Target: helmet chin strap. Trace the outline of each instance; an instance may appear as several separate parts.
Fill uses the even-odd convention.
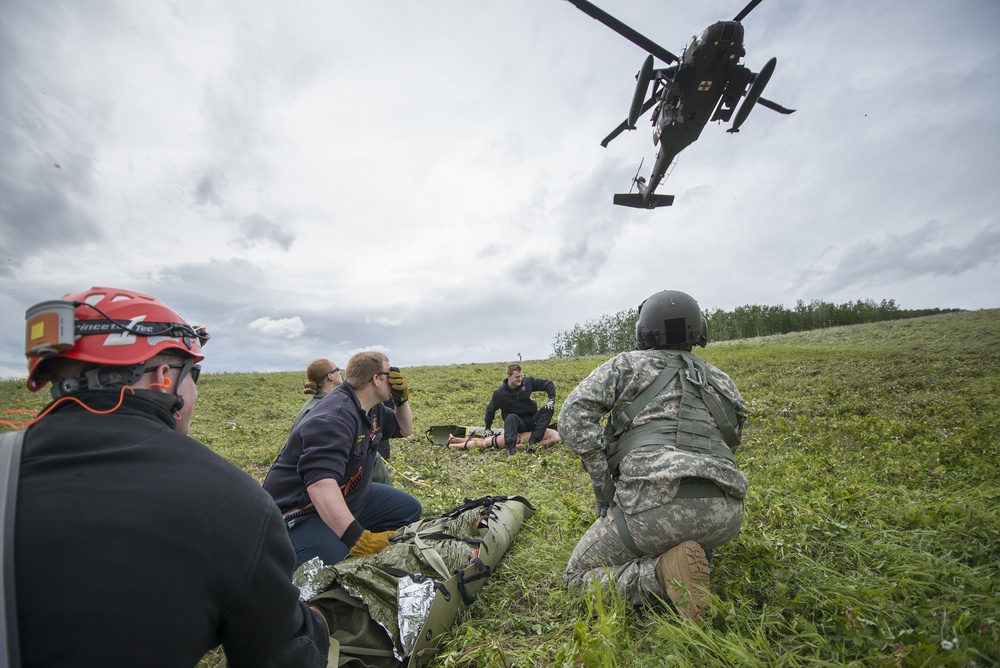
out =
[[[141,378],[144,372],[144,364],[139,364],[128,367],[106,368],[92,369],[75,378],[60,378],[57,382],[54,378],[50,392],[53,399],[57,399],[88,390],[118,390],[124,386],[132,386]]]
[[[194,364],[194,358],[188,357],[185,362],[179,373],[174,396],[175,400],[172,404],[170,409],[176,420],[180,418],[179,411],[184,407],[184,397],[179,394],[180,386],[184,379],[190,372]]]

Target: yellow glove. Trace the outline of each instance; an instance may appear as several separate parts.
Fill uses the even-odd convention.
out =
[[[407,401],[409,395],[407,382],[397,367],[390,367],[390,371],[388,379],[391,387],[390,393],[394,405],[399,406]]]
[[[366,529],[350,549],[350,555],[356,557],[376,554],[380,552],[390,545],[390,540],[400,534],[396,531],[388,531],[376,533],[372,533]]]

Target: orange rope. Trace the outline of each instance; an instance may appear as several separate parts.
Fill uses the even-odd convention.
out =
[[[96,410],[88,406],[78,398],[73,396],[69,396],[58,399],[35,417],[28,422],[20,423],[15,423],[10,421],[0,420],[0,424],[4,424],[10,426],[16,430],[24,429],[29,427],[56,408],[60,404],[68,401],[77,403],[87,411],[97,415],[109,414],[119,409],[123,403],[125,391],[127,390],[134,395],[134,389],[130,386],[123,386],[121,389],[118,403],[110,409],[103,411]],[[25,409],[13,409],[4,412],[28,412],[32,413],[36,411]]]

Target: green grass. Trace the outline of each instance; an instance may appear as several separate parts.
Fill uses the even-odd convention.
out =
[[[504,375],[505,363],[407,368],[416,434],[393,449],[394,482],[419,498],[430,516],[474,496],[521,493],[538,508],[474,603],[460,618],[432,666],[990,666],[1000,661],[1000,310],[959,313],[714,344],[698,353],[733,376],[749,405],[751,418],[738,459],[750,482],[746,522],[740,536],[715,554],[713,576],[715,593],[708,617],[697,623],[680,621],[668,610],[634,609],[613,596],[566,591],[561,576],[574,545],[594,518],[589,479],[563,444],[508,460],[495,451],[456,451],[431,445],[422,434],[432,424],[481,424],[486,400]],[[289,424],[302,402],[302,373],[204,374],[192,434],[260,480],[284,441]],[[557,410],[565,397],[603,358],[564,358],[524,362],[525,373],[555,380],[559,393]],[[46,398],[28,394],[19,381],[0,382],[0,407],[40,409]]]

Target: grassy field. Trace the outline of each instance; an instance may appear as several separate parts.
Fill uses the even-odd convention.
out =
[[[734,377],[752,414],[738,461],[750,480],[746,522],[740,537],[715,553],[713,577],[715,593],[709,615],[699,623],[681,622],[669,610],[633,609],[615,597],[569,592],[562,587],[562,571],[575,544],[594,518],[589,479],[563,444],[508,460],[496,451],[458,451],[431,445],[422,434],[432,424],[481,424],[488,395],[504,377],[505,363],[406,368],[417,433],[393,448],[394,482],[422,500],[427,516],[440,513],[473,496],[521,493],[538,508],[493,576],[455,627],[432,666],[991,666],[1000,660],[1000,310],[950,314],[710,345],[699,353]],[[192,434],[260,480],[283,443],[291,420],[303,400],[301,373],[204,374]],[[525,373],[554,380],[558,390],[557,411],[568,392],[604,359],[567,358],[523,362]],[[0,407],[37,410],[46,398],[27,394],[22,382],[0,382]]]

